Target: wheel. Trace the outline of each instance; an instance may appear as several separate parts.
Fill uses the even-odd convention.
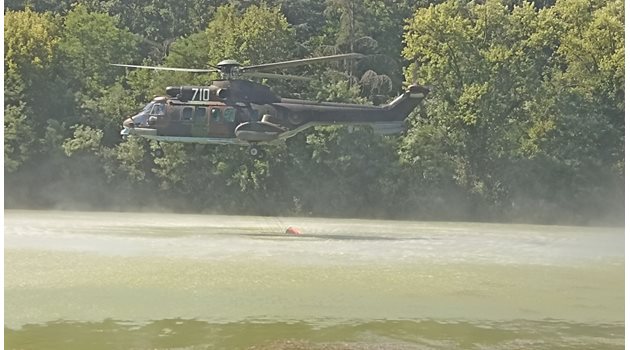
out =
[[[288,119],[291,124],[295,126],[301,125],[304,121],[304,117],[301,115],[297,113],[291,113],[290,115],[289,113]]]
[[[248,150],[248,154],[253,157],[255,157],[259,155],[260,151],[256,146],[250,146]]]
[[[261,149],[256,146],[253,145],[249,147],[247,151],[250,156],[256,159],[262,159],[264,158],[266,154],[264,150]]]
[[[155,150],[155,156],[158,158],[162,158],[164,155],[164,151],[160,148],[159,148]]]

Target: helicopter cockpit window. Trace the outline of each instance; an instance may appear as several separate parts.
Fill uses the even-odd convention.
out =
[[[235,120],[236,110],[233,108],[229,107],[224,110],[224,120],[227,122],[234,122]]]
[[[182,116],[181,120],[188,120],[186,121],[192,120],[193,112],[193,108],[191,107],[185,107],[182,111]]]
[[[149,112],[154,105],[155,103],[153,102],[151,102],[147,104],[142,110],[142,112]]]
[[[164,115],[165,111],[165,107],[164,104],[158,103],[160,104],[155,104],[151,110],[150,114],[153,115]]]
[[[211,115],[212,121],[217,122],[220,120],[221,114],[221,110],[218,108],[212,108],[211,113]]]

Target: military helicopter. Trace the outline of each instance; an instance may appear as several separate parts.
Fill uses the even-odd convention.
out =
[[[111,64],[122,67],[202,73],[219,72],[222,78],[206,86],[171,86],[166,88],[166,96],[156,97],[137,114],[124,120],[121,135],[124,139],[133,134],[161,142],[177,142],[207,144],[232,144],[248,146],[247,152],[254,157],[262,157],[260,145],[281,142],[315,125],[370,125],[378,132],[385,134],[400,133],[403,128],[403,121],[429,92],[429,88],[413,84],[405,92],[388,104],[381,106],[326,102],[282,98],[273,93],[268,86],[240,78],[241,76],[306,80],[311,79],[300,76],[263,72],[268,70],[336,60],[362,58],[361,54],[351,53],[248,66],[243,66],[235,60],[225,60],[208,69],[197,69],[121,64]],[[164,153],[158,149],[158,156]]]

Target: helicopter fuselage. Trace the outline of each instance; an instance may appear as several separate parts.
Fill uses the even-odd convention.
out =
[[[347,124],[371,125],[379,133],[394,133],[402,131],[403,121],[413,109],[428,93],[428,89],[415,85],[410,86],[407,91],[385,106],[376,106],[277,98],[266,86],[246,81],[215,81],[211,86],[187,86],[166,88],[168,96],[156,98],[144,108],[142,112],[126,120],[121,135],[139,135],[150,139],[167,142],[183,142],[209,144],[237,144],[248,145],[278,141],[295,135],[301,131],[316,125]]]

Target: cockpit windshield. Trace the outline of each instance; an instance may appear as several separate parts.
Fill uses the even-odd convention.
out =
[[[151,109],[155,103],[156,102],[151,102],[147,104],[142,110],[142,112],[148,113]]]
[[[150,102],[142,109],[143,110],[132,117],[131,118],[131,119],[136,127],[144,127],[148,125],[149,114],[152,108],[155,104],[155,102]]]

